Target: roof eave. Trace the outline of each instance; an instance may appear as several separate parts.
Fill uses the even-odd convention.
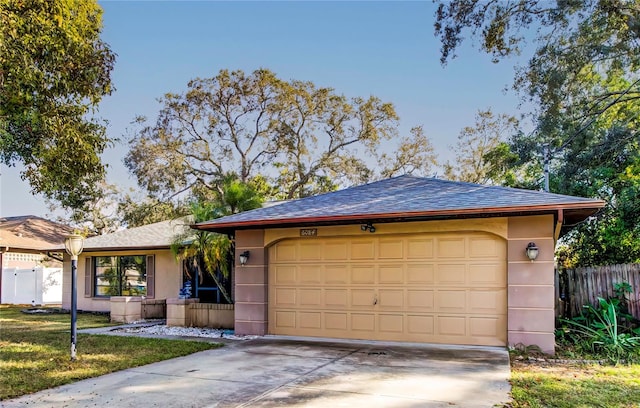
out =
[[[411,221],[464,218],[507,216],[511,215],[552,214],[560,210],[571,212],[573,210],[586,214],[585,218],[593,214],[605,205],[605,201],[596,200],[583,203],[559,204],[551,204],[530,206],[478,208],[394,213],[368,214],[359,214],[331,216],[299,217],[295,218],[241,221],[231,222],[207,222],[191,225],[195,229],[224,233],[228,233],[235,230],[258,228],[279,228],[294,227],[304,225],[328,225],[356,223],[364,221],[386,221],[390,222],[394,220]]]
[[[148,250],[162,250],[172,248],[168,245],[149,245],[145,246],[128,246],[106,247],[95,247],[83,248],[82,253],[103,252],[125,251]],[[47,249],[46,252],[65,252],[65,249],[57,247],[52,249]]]
[[[24,247],[18,246],[12,246],[9,245],[5,246],[0,246],[1,252],[6,253],[27,253],[38,254],[47,252],[47,249],[43,248]]]

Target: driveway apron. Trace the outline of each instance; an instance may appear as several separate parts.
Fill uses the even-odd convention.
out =
[[[316,341],[268,336],[263,338],[233,343],[221,348],[118,372],[47,390],[0,403],[4,408],[25,407],[195,407],[423,407],[489,407],[509,402],[509,361],[506,349],[487,347],[462,347],[399,343]]]

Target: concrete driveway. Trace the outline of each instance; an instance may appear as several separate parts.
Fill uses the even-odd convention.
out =
[[[314,341],[269,336],[259,339],[232,343],[225,347],[118,372],[3,402],[5,408],[22,407],[233,407],[419,407],[489,407],[509,401],[509,362],[506,350],[498,348],[432,346],[401,343]]]

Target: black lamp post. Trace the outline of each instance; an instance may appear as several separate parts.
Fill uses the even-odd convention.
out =
[[[71,361],[76,361],[76,344],[77,332],[76,328],[77,312],[77,265],[78,255],[83,251],[83,237],[78,234],[72,234],[65,238],[65,247],[66,251],[71,257]]]

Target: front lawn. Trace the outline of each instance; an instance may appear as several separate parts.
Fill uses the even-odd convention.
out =
[[[614,366],[610,365],[566,363],[552,363],[544,361],[523,361],[513,360],[511,368],[511,378],[513,402],[509,406],[515,408],[532,407],[583,408],[602,407],[640,407],[640,364]]]
[[[22,307],[2,305],[0,309],[0,378],[0,400],[8,399],[84,379],[124,369],[143,365],[217,347],[221,345],[204,342],[183,341],[130,337],[79,334],[77,340],[78,353],[76,362],[70,362],[70,314],[25,314],[21,312]],[[78,314],[77,329],[106,326],[110,324],[107,315]]]

